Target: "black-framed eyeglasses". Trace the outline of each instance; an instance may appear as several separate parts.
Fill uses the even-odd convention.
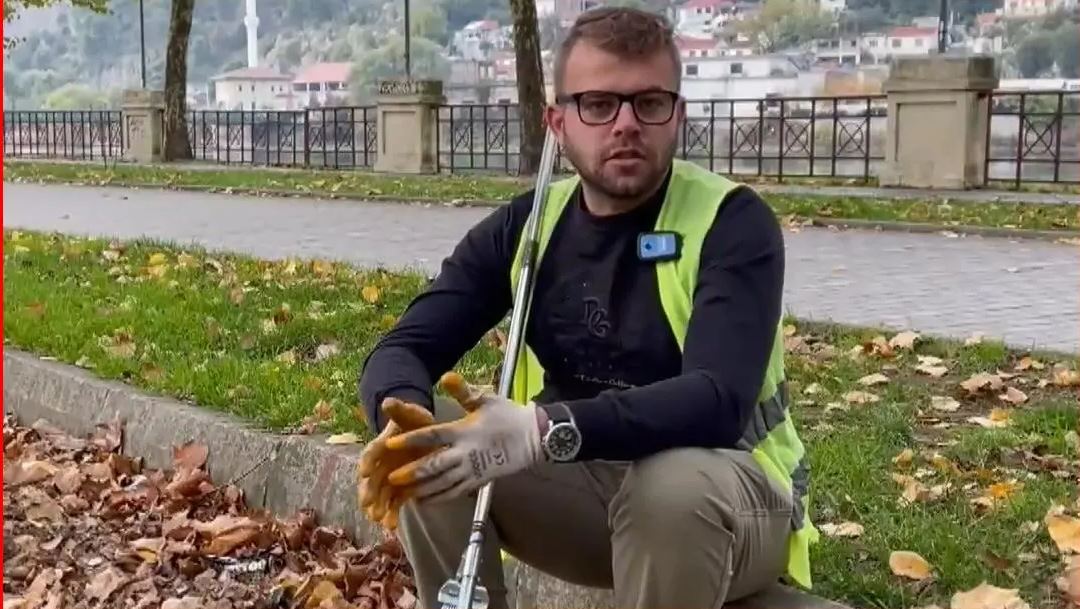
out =
[[[665,124],[673,117],[675,108],[681,96],[676,92],[660,89],[640,91],[628,94],[606,91],[585,91],[559,96],[556,101],[562,104],[574,102],[577,107],[579,117],[583,123],[594,126],[608,124],[617,118],[625,101],[629,102],[638,121],[644,124],[655,125]]]

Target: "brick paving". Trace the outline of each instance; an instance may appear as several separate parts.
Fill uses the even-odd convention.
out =
[[[790,312],[803,318],[914,329],[930,334],[965,337],[977,331],[1022,348],[1046,348],[1080,353],[1080,251],[1075,245],[994,238],[806,228],[785,233],[788,255],[785,304]],[[144,236],[273,258],[292,256],[340,259],[359,264],[435,271],[463,233],[491,209],[258,197],[110,188],[53,186],[4,183],[4,228],[17,227],[129,238]]]

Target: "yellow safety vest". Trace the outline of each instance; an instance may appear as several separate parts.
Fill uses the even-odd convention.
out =
[[[809,545],[818,541],[819,534],[808,516],[809,463],[807,455],[790,416],[783,355],[783,322],[777,327],[770,359],[759,395],[758,406],[737,447],[749,451],[770,478],[792,492],[795,507],[788,550],[787,574],[791,579],[807,588],[811,587]],[[660,301],[679,347],[683,348],[693,304],[693,297],[700,261],[700,252],[705,236],[727,196],[739,184],[690,162],[675,158],[673,171],[655,227],[655,231],[674,231],[682,235],[682,253],[677,260],[656,263]],[[550,184],[540,231],[537,255],[537,268],[557,222],[578,185],[577,175]],[[514,373],[511,398],[524,405],[543,389],[544,371],[532,350],[522,341],[522,350]],[[523,253],[520,240],[511,269],[512,290],[516,291]]]

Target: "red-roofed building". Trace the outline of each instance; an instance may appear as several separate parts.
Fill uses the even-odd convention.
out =
[[[937,30],[933,28],[925,28],[909,26],[901,26],[888,30],[886,53],[892,57],[927,55],[935,51],[937,47]]]
[[[214,93],[214,108],[226,110],[280,110],[289,108],[291,94],[290,87],[293,78],[270,67],[239,68],[210,78]]]
[[[682,35],[677,35],[675,41],[681,57],[685,59],[689,58],[708,57],[718,56],[719,54],[717,41],[711,38],[705,38],[693,37]]]
[[[301,107],[313,105],[326,105],[332,101],[345,102],[348,97],[348,84],[349,76],[353,66],[347,62],[324,62],[309,65],[301,69],[292,82],[292,90],[299,98]]]

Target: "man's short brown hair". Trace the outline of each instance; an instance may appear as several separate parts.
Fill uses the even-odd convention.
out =
[[[630,60],[643,59],[659,51],[667,51],[671,56],[676,79],[676,91],[681,90],[681,77],[682,67],[679,52],[674,40],[674,29],[668,20],[659,14],[628,7],[600,7],[581,13],[559,45],[555,59],[553,76],[556,97],[565,93],[562,83],[565,73],[567,59],[576,43],[583,40],[605,51]]]

